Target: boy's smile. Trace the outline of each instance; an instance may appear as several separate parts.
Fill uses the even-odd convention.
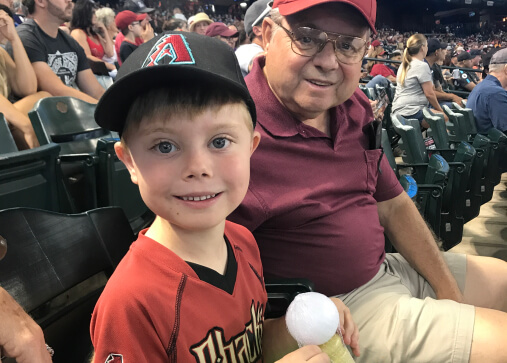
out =
[[[242,104],[233,104],[207,110],[193,118],[183,114],[173,116],[166,120],[156,119],[142,120],[138,129],[133,131],[134,137],[127,141],[127,147],[119,143],[115,147],[119,157],[127,165],[133,182],[139,185],[141,194],[148,207],[160,218],[168,222],[173,229],[181,229],[187,231],[202,231],[221,225],[229,214],[240,204],[246,193],[249,181],[250,156],[261,138],[257,132],[252,135],[247,109]]]

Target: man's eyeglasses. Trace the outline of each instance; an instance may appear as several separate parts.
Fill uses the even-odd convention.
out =
[[[311,57],[323,50],[328,41],[333,43],[336,55],[338,61],[344,64],[355,64],[361,62],[366,52],[367,41],[361,38],[323,31],[307,27],[300,27],[291,32],[280,24],[276,24],[285,31],[291,40],[291,47],[295,54],[307,57]]]

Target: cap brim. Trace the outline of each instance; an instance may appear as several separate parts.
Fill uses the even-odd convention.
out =
[[[256,113],[254,104],[246,89],[232,83],[226,78],[195,67],[191,65],[187,66],[181,65],[177,67],[169,65],[165,66],[161,66],[142,68],[114,82],[112,86],[108,88],[99,101],[95,111],[95,120],[103,128],[113,131],[122,132],[127,115],[129,110],[129,106],[141,95],[146,93],[153,89],[161,87],[170,87],[170,85],[180,81],[189,84],[204,83],[212,85],[215,87],[225,87],[240,95],[244,100],[251,99],[246,102],[254,120]]]
[[[226,37],[234,37],[239,35],[239,32],[237,31],[231,30],[233,29],[227,29],[229,30],[225,30],[220,34],[219,35]]]
[[[150,13],[156,10],[154,8],[150,8],[146,7],[147,8],[144,8],[138,11],[138,13],[142,13],[145,14]]]
[[[318,5],[326,3],[337,2],[344,3],[352,6],[360,12],[363,16],[367,22],[374,34],[378,34],[375,28],[375,24],[371,20],[370,15],[365,13],[364,10],[357,6],[356,2],[353,0],[306,0],[304,1],[296,1],[288,3],[280,4],[278,6],[279,11],[281,15],[285,16],[294,14],[312,7]]]

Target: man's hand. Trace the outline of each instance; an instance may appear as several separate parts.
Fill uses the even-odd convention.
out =
[[[298,349],[285,356],[281,359],[275,363],[298,363],[302,362],[321,363],[331,363],[329,356],[321,350],[318,346],[314,345],[309,345]]]
[[[452,102],[455,102],[459,104],[460,106],[463,99],[459,96],[451,93],[453,96],[452,98]]]
[[[52,361],[46,347],[42,330],[5,290],[0,287],[0,355],[5,355],[8,357],[15,358],[18,363],[48,363]]]
[[[357,326],[353,320],[352,316],[349,309],[340,299],[331,297],[331,299],[337,308],[339,312],[340,320],[340,332],[346,345],[350,346],[354,355],[358,358],[360,356],[359,341],[359,331]]]

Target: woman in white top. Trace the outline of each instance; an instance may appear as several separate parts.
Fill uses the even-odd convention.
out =
[[[430,127],[424,119],[422,109],[425,107],[432,106],[434,112],[443,114],[443,110],[437,100],[434,90],[432,75],[429,65],[424,60],[428,49],[426,36],[420,34],[414,34],[407,40],[407,46],[404,51],[402,63],[397,73],[397,84],[395,96],[393,101],[392,114],[400,115],[408,119],[418,119],[422,127],[426,128]],[[444,115],[447,122],[447,117]]]

